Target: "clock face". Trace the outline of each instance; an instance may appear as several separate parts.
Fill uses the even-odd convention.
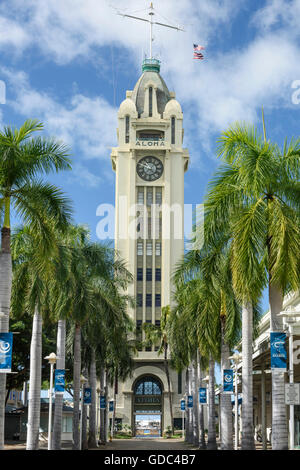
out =
[[[155,157],[150,156],[146,156],[141,159],[137,164],[137,173],[140,177],[146,181],[153,181],[161,177],[161,176],[163,172],[163,165],[161,161]]]

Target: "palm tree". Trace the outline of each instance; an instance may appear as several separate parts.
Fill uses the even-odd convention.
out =
[[[14,209],[18,217],[31,226],[36,231],[43,235],[44,242],[42,246],[44,253],[51,244],[51,238],[47,226],[42,223],[45,215],[61,226],[66,224],[70,211],[69,204],[60,191],[54,186],[37,179],[39,174],[62,170],[70,169],[70,162],[67,157],[68,151],[66,147],[54,139],[38,137],[32,137],[33,133],[43,130],[43,124],[35,120],[27,120],[18,130],[7,126],[0,134],[0,204],[4,217],[1,234],[0,273],[0,299],[1,311],[5,314],[0,321],[0,332],[8,332],[12,275],[12,265],[10,249],[10,238],[11,234],[10,219],[11,210]],[[0,450],[4,445],[4,421],[6,374],[1,374],[0,381]]]
[[[65,297],[65,302],[68,307],[69,316],[74,326],[69,332],[68,344],[73,347],[73,357],[74,361],[73,376],[74,409],[73,414],[73,449],[79,449],[80,438],[79,429],[79,406],[80,390],[81,358],[84,345],[84,339],[82,335],[86,335],[85,342],[89,341],[95,348],[103,336],[101,328],[107,333],[107,337],[111,339],[114,326],[120,321],[126,310],[127,296],[120,296],[120,290],[126,288],[131,276],[117,254],[109,246],[91,242],[88,237],[88,232],[82,234],[81,238],[71,245],[71,250],[69,273],[69,280]],[[85,358],[86,366],[90,362]],[[119,338],[114,338],[115,343]]]
[[[174,435],[174,429],[173,410],[172,397],[169,368],[168,351],[167,322],[170,316],[171,311],[170,306],[164,306],[162,310],[160,325],[144,324],[143,326],[145,333],[145,337],[147,345],[153,345],[157,346],[159,344],[158,354],[164,354],[164,365],[168,388],[169,407],[170,411],[171,423],[172,435]]]
[[[237,124],[221,135],[219,142],[219,155],[226,162],[219,169],[210,187],[208,198],[212,233],[216,232],[219,223],[221,230],[227,231],[232,239],[233,255],[232,267],[235,292],[243,304],[243,337],[245,341],[243,345],[243,409],[248,411],[243,418],[243,430],[242,448],[253,447],[253,439],[248,434],[253,431],[251,408],[252,396],[252,372],[250,363],[252,359],[252,318],[253,300],[258,299],[267,279],[271,317],[270,322],[270,331],[279,331],[282,327],[279,315],[282,309],[283,295],[290,289],[297,289],[299,285],[300,234],[299,213],[300,139],[292,140],[289,145],[286,140],[281,151],[278,145],[266,140],[265,131],[263,138],[253,127]],[[288,440],[286,414],[286,407],[284,401],[284,374],[274,370],[272,374],[272,430],[272,447],[277,450],[288,449]],[[244,405],[249,401],[249,407]]]
[[[46,287],[50,281],[52,273],[51,257],[45,261],[40,246],[42,242],[39,238],[37,233],[33,233],[31,228],[24,227],[15,232],[12,237],[12,251],[14,266],[13,288],[12,295],[12,307],[15,313],[21,313],[26,310],[33,314],[33,321],[32,336],[30,352],[30,377],[28,411],[27,446],[27,450],[37,450],[39,443],[40,413],[41,371],[42,361],[42,328],[43,316],[49,316],[48,303],[48,292]],[[55,237],[53,233],[53,241]]]

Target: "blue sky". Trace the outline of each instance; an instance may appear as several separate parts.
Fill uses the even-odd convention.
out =
[[[92,237],[96,240],[96,227],[99,220],[95,213],[99,204],[114,202],[114,176],[110,162],[110,147],[116,145],[117,110],[127,91],[133,88],[141,73],[142,57],[149,52],[147,24],[119,17],[117,11],[147,17],[150,2],[146,0],[40,0],[8,0],[0,3],[0,79],[6,84],[6,103],[0,105],[0,125],[19,125],[27,118],[38,118],[44,122],[46,133],[62,139],[70,146],[73,163],[73,172],[52,176],[51,181],[62,187],[74,202],[74,218],[77,223],[85,223],[90,226]],[[208,182],[218,164],[215,152],[217,138],[222,130],[237,120],[249,121],[261,128],[261,106],[264,105],[268,138],[282,144],[284,137],[299,136],[300,92],[300,49],[298,19],[300,15],[300,0],[205,0],[193,1],[155,0],[154,7],[157,12],[156,21],[185,26],[185,32],[178,32],[163,28],[154,28],[153,55],[161,60],[161,73],[171,91],[175,91],[184,113],[185,145],[190,150],[191,164],[185,180],[185,203],[201,203]],[[205,46],[205,61],[193,60],[193,42]]]

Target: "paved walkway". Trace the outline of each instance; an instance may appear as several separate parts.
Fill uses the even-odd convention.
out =
[[[104,446],[99,446],[98,450],[103,450],[107,451],[116,450],[157,450],[161,451],[178,450],[192,450],[196,448],[192,446],[183,442],[182,439],[166,439],[162,438],[158,439],[142,438],[134,438],[132,439],[116,439]]]
[[[101,445],[96,449],[92,450],[107,451],[113,451],[118,450],[122,451],[149,450],[167,451],[171,450],[184,450],[186,451],[195,449],[195,447],[185,443],[180,439],[164,439],[135,438],[131,439],[116,439],[111,442],[109,442],[105,445]],[[4,450],[26,450],[26,445],[24,442],[20,443],[13,441],[5,444]],[[63,450],[71,450],[72,444],[69,442],[65,442],[61,444]],[[47,450],[47,443],[40,442],[39,450]]]

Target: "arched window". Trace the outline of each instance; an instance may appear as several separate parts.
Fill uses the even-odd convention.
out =
[[[153,99],[153,88],[151,87],[149,87],[149,117],[152,117]]]
[[[130,125],[130,118],[127,114],[125,117],[125,143],[129,143],[129,139]]]
[[[175,126],[176,120],[175,122],[175,117],[172,117],[171,120],[171,144],[175,144]]]
[[[146,376],[137,381],[134,391],[135,395],[161,395],[162,393],[161,385],[159,381],[153,377],[151,376]]]

